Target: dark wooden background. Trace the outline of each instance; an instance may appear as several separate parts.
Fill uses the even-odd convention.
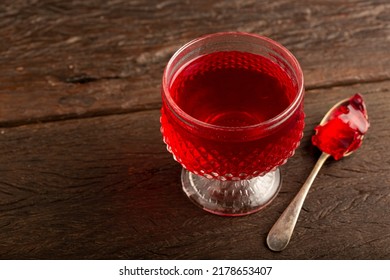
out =
[[[133,0],[99,1],[38,1],[4,0],[0,6],[0,259],[390,259],[390,129],[390,1],[296,1],[292,0],[270,1],[237,0],[233,1],[137,1]],[[164,147],[159,130],[160,84],[163,68],[172,54],[184,43],[206,33],[237,30],[262,34],[282,43],[296,55],[304,71],[306,88],[305,106],[306,118],[305,136],[294,157],[283,166],[284,184],[278,197],[265,210],[246,217],[230,218],[211,215],[195,207],[182,193],[179,176],[181,169]],[[289,247],[280,254],[266,249],[265,238],[270,228],[306,179],[319,154],[311,145],[310,140],[314,127],[334,103],[357,92],[362,93],[367,103],[371,127],[361,149],[352,156],[337,162],[329,160],[320,172],[306,201]]]

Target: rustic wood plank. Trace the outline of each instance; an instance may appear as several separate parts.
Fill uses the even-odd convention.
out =
[[[388,97],[390,81],[385,82],[312,90],[305,97],[306,122],[305,136],[294,157],[283,168],[284,184],[278,198],[263,211],[246,217],[228,218],[209,214],[195,207],[181,192],[179,179],[180,167],[165,149],[159,130],[159,109],[117,115],[94,117],[0,129],[0,259],[74,259],[303,259],[390,259],[390,218],[387,211],[390,200],[389,180],[390,164],[390,153],[387,145],[390,117],[386,112],[390,104]],[[360,150],[350,157],[337,162],[330,161],[323,167],[308,197],[289,248],[280,253],[274,253],[266,248],[265,239],[268,231],[302,184],[313,166],[319,152],[309,144],[313,129],[331,105],[356,92],[362,92],[366,99],[371,121],[371,128]]]
[[[390,28],[389,19],[390,5],[387,0],[379,1],[295,1],[283,0],[265,4],[260,1],[243,0],[237,1],[87,1],[37,1],[7,0],[0,8],[0,63],[1,71],[0,94],[0,126],[7,127],[31,123],[133,112],[146,109],[157,109],[160,105],[159,86],[163,68],[174,51],[187,41],[206,33],[231,30],[259,33],[270,37],[284,44],[297,56],[304,70],[307,89],[312,89],[367,82],[376,82],[390,79],[390,58],[388,50],[390,39]]]

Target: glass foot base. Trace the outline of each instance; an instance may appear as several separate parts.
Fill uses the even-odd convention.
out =
[[[208,179],[202,176],[196,175],[184,169],[183,168],[181,177],[183,190],[190,200],[203,209],[214,214],[226,216],[241,216],[253,213],[259,211],[271,202],[276,196],[279,191],[281,184],[281,174],[279,168],[264,175],[247,180],[229,181],[222,181],[214,179]]]

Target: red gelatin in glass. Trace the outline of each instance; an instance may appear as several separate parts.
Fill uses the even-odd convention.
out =
[[[252,125],[271,119],[287,108],[296,91],[288,75],[278,65],[263,57],[247,53],[233,52],[218,52],[203,56],[189,63],[176,77],[171,87],[172,97],[180,108],[193,117],[204,122],[221,126],[236,127]]]
[[[186,113],[196,119],[214,126],[236,128],[237,133],[223,135],[223,131],[216,129],[214,134],[202,131],[194,131],[191,126],[182,121],[167,108],[167,104],[163,102],[161,122],[164,140],[175,157],[186,169],[194,173],[224,180],[234,178],[244,179],[264,173],[282,164],[293,154],[302,136],[304,114],[302,108],[303,104],[277,129],[262,132],[261,129],[241,132],[240,128],[258,124],[275,117],[284,111],[297,96],[297,85],[285,70],[277,64],[269,59],[259,55],[244,52],[232,51],[222,51],[201,56],[191,61],[178,70],[169,88],[171,96],[177,105]]]
[[[362,138],[367,131],[369,126],[366,108],[362,96],[356,93],[349,101],[347,104],[344,104],[337,108],[330,117],[328,122],[315,128],[316,133],[312,138],[312,143],[322,151],[331,155],[337,160],[341,159],[346,153],[356,150],[362,143]]]

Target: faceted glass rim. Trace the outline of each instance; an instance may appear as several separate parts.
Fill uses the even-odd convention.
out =
[[[267,37],[256,34],[243,32],[219,32],[205,35],[197,38],[185,44],[173,54],[164,70],[162,81],[162,95],[165,100],[168,107],[180,120],[194,128],[203,128],[209,130],[213,130],[229,132],[241,132],[255,130],[259,129],[266,130],[274,128],[278,126],[288,119],[296,111],[303,100],[304,92],[304,81],[303,72],[298,61],[292,53],[285,47],[279,43]],[[245,126],[224,126],[216,125],[204,122],[193,117],[180,108],[173,99],[170,93],[169,86],[168,75],[175,67],[175,60],[184,52],[192,48],[196,45],[202,46],[202,43],[209,40],[218,37],[222,37],[234,39],[236,43],[239,38],[248,38],[255,39],[260,49],[262,43],[267,43],[280,53],[284,54],[285,58],[290,65],[296,79],[297,85],[297,94],[294,99],[285,110],[272,118],[256,124]],[[226,42],[228,45],[229,41]]]

